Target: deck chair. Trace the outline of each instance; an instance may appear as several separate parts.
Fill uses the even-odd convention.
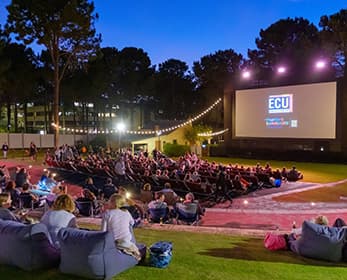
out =
[[[167,208],[149,208],[148,211],[148,220],[153,223],[168,222],[170,217],[169,216],[169,209]]]
[[[94,215],[94,209],[93,202],[91,201],[81,201],[75,200],[75,204],[77,209],[78,209],[80,215],[88,217],[93,217]]]
[[[23,196],[19,195],[19,208],[22,209],[28,209],[33,210],[35,205],[34,206],[34,201],[32,197],[30,196]]]
[[[175,215],[177,223],[179,224],[198,225],[199,220],[200,220],[199,207],[197,203],[193,202],[191,203],[186,203],[188,204],[181,203],[177,203],[175,206]]]

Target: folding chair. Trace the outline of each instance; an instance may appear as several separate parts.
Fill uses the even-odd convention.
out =
[[[34,201],[32,197],[30,196],[21,196],[20,194],[19,199],[19,208],[22,209],[28,209],[33,210],[34,208]]]
[[[153,223],[158,223],[165,222],[169,221],[169,210],[166,206],[166,208],[149,208],[148,211],[148,220]]]
[[[199,208],[197,203],[193,202],[191,203],[186,203],[188,204],[180,203],[175,204],[175,208],[176,220],[179,225],[181,223],[186,224],[193,225],[197,225],[200,219],[200,216],[198,212]]]
[[[94,209],[93,202],[91,201],[80,201],[76,200],[75,203],[76,207],[78,210],[80,215],[88,217],[93,217],[94,215]]]

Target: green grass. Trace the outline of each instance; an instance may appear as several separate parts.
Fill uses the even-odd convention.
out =
[[[300,193],[295,193],[274,197],[273,200],[281,202],[330,202],[334,203],[335,202],[345,202],[339,198],[342,197],[347,197],[347,183],[342,183],[332,187],[322,187],[317,189],[299,192]]]
[[[262,280],[311,279],[345,279],[347,272],[347,264],[341,263],[337,264],[307,259],[296,255],[289,251],[278,251],[272,252],[265,249],[261,239],[245,237],[239,237],[223,235],[180,232],[159,231],[144,229],[138,229],[135,234],[139,242],[149,245],[159,240],[173,241],[173,260],[166,269],[160,269],[147,266],[137,266],[118,275],[113,278],[118,280],[143,279],[159,279],[176,280],[180,279],[201,280],[209,279],[218,280],[233,279]],[[45,270],[34,272],[25,272],[15,268],[1,265],[0,270],[1,279],[42,280],[50,279],[54,280],[83,279],[73,276],[60,274],[57,269]]]
[[[29,159],[28,149],[10,149],[10,150],[8,153],[8,158],[11,159],[20,159],[18,160],[25,159]],[[42,148],[41,150],[40,148],[37,154],[37,158],[36,162],[38,163],[42,163],[43,160],[46,152],[47,150],[46,148]]]

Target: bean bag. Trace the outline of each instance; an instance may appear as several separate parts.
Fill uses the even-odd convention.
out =
[[[49,234],[46,226],[40,223],[32,225],[26,225],[19,222],[0,220],[0,263],[3,264],[15,266],[28,271],[45,268],[54,267],[58,267],[60,256],[59,252],[55,247],[51,245]]]
[[[134,266],[138,263],[134,257],[123,253],[116,248],[112,234],[108,232],[83,230],[74,228],[62,228],[58,233],[58,240],[60,245],[61,255],[60,272],[70,274],[81,276],[92,279],[110,279],[115,275]]]
[[[298,253],[303,256],[311,258],[325,260],[329,261],[338,262],[342,260],[342,251],[347,235],[347,228],[341,228],[324,226],[313,223],[308,221],[304,221],[302,228],[302,233],[301,237],[297,239],[295,246]]]

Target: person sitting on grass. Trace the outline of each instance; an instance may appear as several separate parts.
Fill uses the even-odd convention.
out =
[[[5,192],[6,193],[0,193],[0,219],[5,220],[17,221],[19,222],[20,220],[15,214],[8,209],[11,207],[11,198],[10,194]]]
[[[185,195],[185,198],[182,203],[187,205],[188,204],[194,203],[197,204],[197,213],[199,216],[203,216],[205,212],[205,209],[201,207],[201,206],[198,200],[195,200],[194,194],[190,192]]]
[[[26,183],[22,186],[22,190],[19,195],[20,207],[25,208],[34,208],[38,207],[40,202],[38,197],[32,193],[31,192],[30,185],[27,183]]]
[[[290,181],[297,181],[303,179],[303,174],[295,168],[297,167],[295,166],[293,166],[291,170],[288,171],[287,176],[287,180]]]
[[[89,177],[86,180],[84,187],[84,189],[89,189],[97,198],[99,195],[101,190],[98,189],[94,184],[93,178]]]
[[[80,214],[84,216],[90,216],[93,214],[97,214],[98,210],[99,212],[99,207],[97,199],[95,195],[88,189],[83,189],[82,191],[82,195],[76,199],[77,207],[79,211],[79,215]]]
[[[126,201],[124,196],[117,194],[113,194],[109,200],[109,209],[105,211],[103,215],[101,227],[101,231],[107,231],[112,233],[117,248],[123,251],[123,252],[132,256],[137,260],[141,260],[141,255],[137,246],[133,241],[133,234],[131,229],[135,223],[130,213],[124,208],[126,205]]]
[[[46,202],[50,208],[52,206],[55,200],[58,196],[63,194],[67,194],[67,187],[68,186],[59,184],[55,186],[54,186],[51,191],[46,197]]]
[[[19,196],[20,192],[16,186],[15,182],[13,180],[9,180],[11,181],[8,181],[5,188],[5,192],[9,193],[10,195],[11,201],[11,205],[10,210],[13,210],[19,207],[20,205],[19,200]]]
[[[295,227],[295,223],[293,223],[293,227],[292,232],[287,236],[286,234],[285,236],[287,243],[288,248],[292,251],[298,253],[297,243],[297,239],[299,239],[302,232],[302,228],[297,228]],[[312,222],[319,225],[328,226],[328,221],[327,217],[322,215],[319,215],[312,219]],[[339,218],[334,222],[333,227],[341,227],[346,225],[344,221]]]
[[[102,191],[103,195],[104,198],[108,200],[111,196],[113,194],[117,192],[118,192],[118,188],[113,184],[112,178],[107,178],[106,180],[106,184],[104,186]]]
[[[128,210],[135,221],[135,226],[139,225],[141,221],[141,220],[144,216],[144,209],[132,199],[129,197],[131,196],[130,192],[126,191],[128,190],[122,186],[119,186],[117,194],[125,198],[125,204],[126,205],[122,206]]]
[[[159,192],[155,194],[155,198],[157,199],[151,201],[148,205],[148,208],[151,209],[168,208],[168,206],[166,202],[165,201],[165,194]]]
[[[62,228],[69,227],[73,227],[73,228],[77,227],[76,222],[76,218],[73,213],[75,210],[75,203],[72,198],[72,197],[66,194],[62,194],[57,197],[52,205],[52,209],[47,211],[41,218],[41,222],[47,226],[49,232],[52,239],[52,243],[56,248],[60,248],[60,246],[57,237],[58,232]]]

